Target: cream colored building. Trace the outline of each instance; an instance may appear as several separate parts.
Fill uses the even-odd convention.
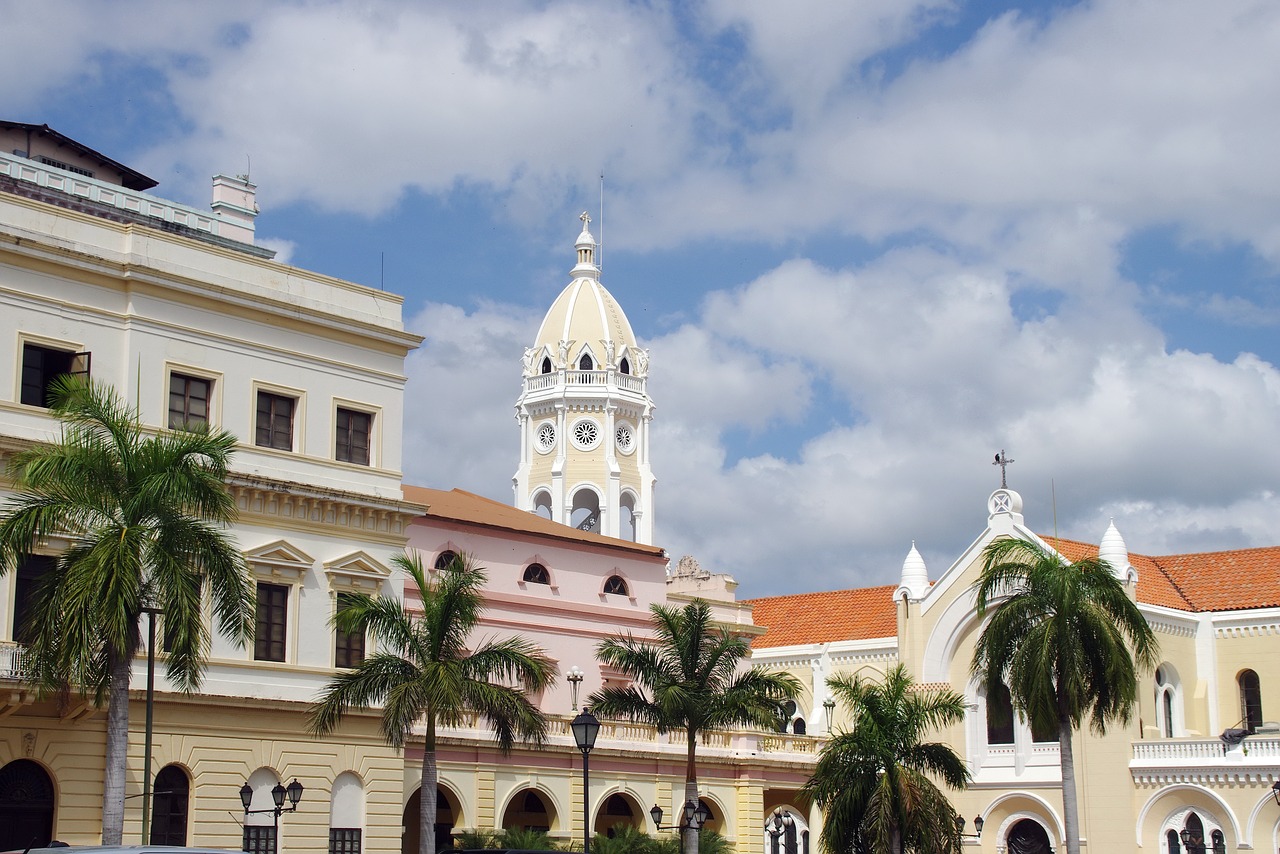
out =
[[[389,570],[391,557],[405,548],[408,525],[422,511],[401,493],[404,358],[421,340],[402,327],[400,297],[274,262],[271,251],[253,245],[254,186],[242,177],[217,176],[210,210],[188,207],[145,193],[155,182],[43,126],[0,123],[0,352],[8,352],[9,369],[0,370],[0,457],[57,434],[45,404],[47,385],[59,373],[82,373],[111,384],[138,409],[147,431],[162,431],[196,419],[239,436],[230,484],[240,513],[232,534],[257,577],[262,630],[256,643],[241,649],[216,636],[202,694],[174,694],[158,667],[153,769],[160,837],[238,849],[244,839],[238,789],[249,781],[256,809],[270,801],[270,788],[298,777],[306,787],[302,822],[281,822],[282,850],[322,848],[328,828],[361,828],[367,847],[394,850],[399,847],[402,759],[384,745],[372,725],[351,727],[342,743],[318,743],[303,733],[303,711],[333,673],[340,652],[326,623],[343,591],[400,593],[401,580]],[[40,701],[24,683],[20,622],[49,557],[39,555],[0,580],[0,851],[50,838],[91,843],[100,836],[104,711],[84,702]],[[145,662],[134,667],[125,840],[141,839]],[[267,849],[273,817],[253,815],[248,836]]]
[[[1088,851],[1200,852],[1179,841],[1183,829],[1206,842],[1209,851],[1280,851],[1280,808],[1271,789],[1280,777],[1280,726],[1270,722],[1280,717],[1280,548],[1154,557],[1131,554],[1113,523],[1097,545],[1039,538],[1024,522],[1020,495],[1002,487],[988,500],[986,529],[947,570],[932,580],[914,544],[904,562],[899,585],[752,600],[755,622],[769,630],[755,642],[755,663],[793,672],[808,688],[799,708],[825,731],[826,679],[835,674],[879,674],[900,661],[921,684],[947,685],[963,693],[969,704],[965,722],[940,735],[968,760],[974,776],[970,788],[952,798],[962,815],[985,821],[981,837],[967,841],[974,851],[1029,853],[1063,849],[1061,782],[1056,734],[1033,734],[1025,724],[988,725],[987,705],[1008,700],[986,698],[968,669],[982,622],[975,613],[972,587],[980,570],[982,548],[998,537],[1016,537],[1048,544],[1069,559],[1101,556],[1129,588],[1160,640],[1162,664],[1143,678],[1140,707],[1130,726],[1115,725],[1104,738],[1083,731],[1075,739],[1082,845]]]

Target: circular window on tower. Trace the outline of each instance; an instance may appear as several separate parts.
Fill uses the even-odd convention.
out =
[[[600,428],[597,422],[588,418],[583,418],[573,424],[572,431],[572,436],[575,446],[582,450],[593,450],[600,442]]]
[[[624,422],[617,425],[615,433],[615,440],[618,451],[623,454],[631,454],[635,447],[635,434],[632,426]]]
[[[536,442],[537,450],[541,453],[546,453],[550,451],[555,447],[556,441],[556,430],[554,424],[548,421],[543,423],[537,428],[536,437]]]

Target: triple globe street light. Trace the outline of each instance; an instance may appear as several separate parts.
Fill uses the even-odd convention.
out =
[[[239,793],[245,815],[272,813],[274,818],[273,852],[278,852],[279,818],[283,812],[295,812],[304,792],[304,787],[296,778],[286,787],[277,782],[271,791],[274,807],[259,809],[251,809],[254,792],[253,787],[247,782],[240,788]],[[286,799],[289,805],[285,807]]]

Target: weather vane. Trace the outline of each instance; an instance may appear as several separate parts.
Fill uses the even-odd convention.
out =
[[[1007,489],[1007,466],[1015,462],[1015,460],[1009,458],[1003,449],[995,455],[993,465],[1001,466],[1001,489]]]

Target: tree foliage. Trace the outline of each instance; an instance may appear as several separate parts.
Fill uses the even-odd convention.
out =
[[[921,854],[958,854],[961,842],[955,821],[958,815],[941,789],[932,781],[935,777],[951,788],[964,788],[970,777],[965,762],[948,744],[924,741],[929,733],[963,720],[965,707],[963,696],[951,690],[919,690],[902,665],[897,665],[879,683],[861,676],[832,678],[827,682],[838,702],[849,711],[850,727],[836,733],[822,749],[814,774],[803,790],[824,809],[821,848],[828,853]]]
[[[128,728],[128,689],[132,664],[141,647],[140,618],[146,608],[163,611],[167,676],[183,692],[199,688],[211,639],[201,608],[207,589],[219,632],[241,645],[253,634],[255,591],[243,558],[225,530],[236,514],[225,480],[236,439],[228,433],[200,428],[147,435],[136,412],[109,386],[63,375],[51,385],[51,412],[62,424],[58,440],[23,450],[12,459],[9,472],[18,494],[6,504],[0,524],[0,574],[9,572],[36,550],[67,543],[50,572],[39,583],[27,625],[19,628],[28,640],[32,677],[45,692],[78,692],[108,703],[103,829],[104,844],[121,843]]]
[[[547,720],[527,696],[547,688],[555,676],[554,666],[541,649],[521,637],[484,641],[472,649],[468,645],[482,613],[485,572],[465,556],[458,556],[450,566],[429,576],[418,553],[396,556],[394,563],[418,589],[422,612],[416,614],[397,597],[357,595],[344,600],[332,622],[345,633],[368,633],[377,649],[355,668],[335,677],[310,712],[309,729],[318,736],[334,731],[347,711],[381,705],[380,729],[389,744],[402,748],[420,724],[423,728],[424,754],[421,795],[420,854],[435,854],[433,829],[437,807],[436,733],[439,726],[461,727],[473,713],[487,720],[503,753],[509,751],[517,740],[540,745],[546,736]]]
[[[1070,563],[1037,542],[1008,538],[994,541],[984,549],[981,575],[975,586],[977,613],[992,615],[980,634],[972,662],[973,673],[981,679],[989,697],[1006,684],[1014,707],[1035,729],[1058,731],[1062,773],[1066,843],[1069,854],[1079,854],[1079,826],[1071,734],[1087,720],[1094,731],[1102,735],[1113,722],[1128,723],[1136,703],[1138,671],[1152,669],[1158,661],[1158,641],[1140,611],[1107,562],[1092,557]]]

